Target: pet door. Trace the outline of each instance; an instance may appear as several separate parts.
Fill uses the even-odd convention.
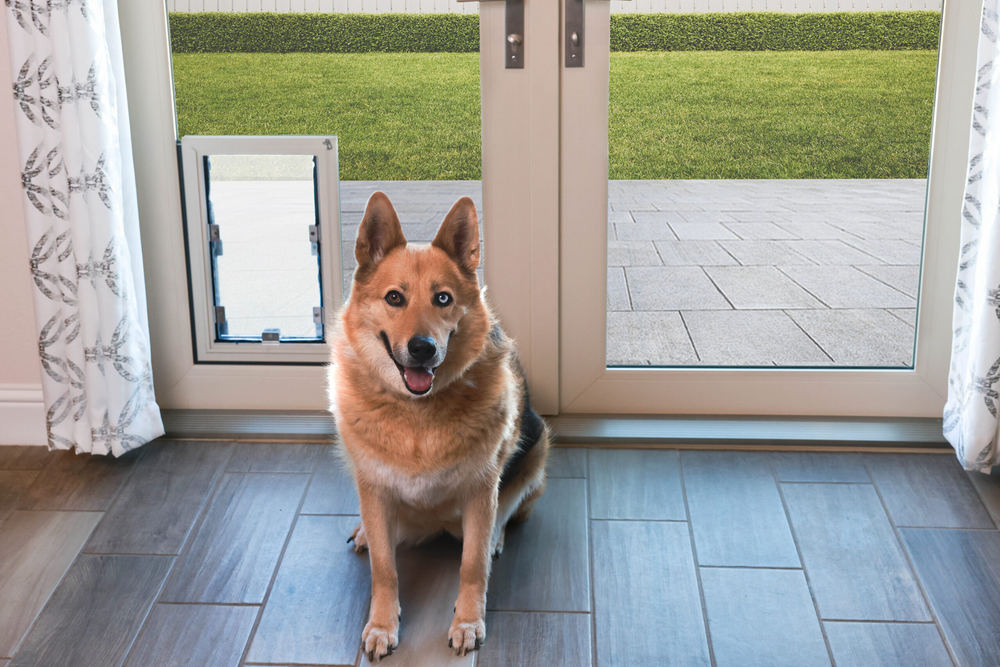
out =
[[[193,305],[195,349],[198,361],[283,363],[324,362],[329,358],[324,314],[341,303],[339,255],[339,197],[336,137],[294,136],[188,136],[181,143],[184,177],[187,241]]]

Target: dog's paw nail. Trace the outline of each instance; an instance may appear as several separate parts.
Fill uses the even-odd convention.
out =
[[[347,543],[351,543],[354,542],[355,538],[354,535],[351,535],[346,541]]]

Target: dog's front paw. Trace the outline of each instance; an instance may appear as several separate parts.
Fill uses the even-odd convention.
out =
[[[366,551],[368,547],[367,539],[363,524],[360,521],[346,542],[353,543],[353,548],[356,553],[362,553]]]
[[[449,630],[449,645],[458,655],[463,656],[472,651],[478,650],[485,641],[485,621],[481,618],[468,621],[459,620],[456,615]]]
[[[377,663],[381,658],[392,654],[398,644],[398,622],[394,623],[389,627],[374,624],[370,619],[362,632],[362,649],[370,662]]]

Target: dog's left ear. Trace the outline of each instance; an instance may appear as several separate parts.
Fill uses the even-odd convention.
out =
[[[468,197],[463,197],[456,202],[443,221],[431,245],[445,251],[466,274],[474,274],[479,264],[480,258],[480,248],[478,218],[474,202]]]

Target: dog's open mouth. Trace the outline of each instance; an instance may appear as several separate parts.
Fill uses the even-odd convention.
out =
[[[399,371],[403,380],[405,386],[413,395],[423,395],[430,391],[433,381],[435,369],[421,366],[404,366],[397,361],[392,352],[391,346],[386,333],[382,331],[380,336],[385,347],[388,355]]]

